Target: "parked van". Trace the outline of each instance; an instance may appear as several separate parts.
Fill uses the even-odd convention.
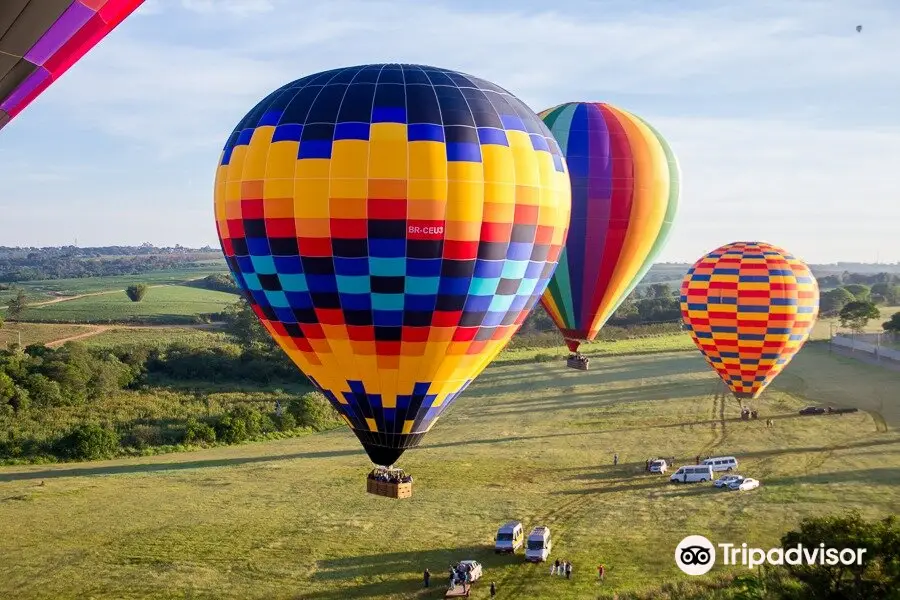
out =
[[[523,545],[524,541],[524,530],[521,522],[515,521],[510,521],[501,526],[498,530],[495,543],[495,553],[507,552],[513,553]]]
[[[670,481],[686,483],[689,482],[703,482],[712,481],[713,477],[713,468],[709,465],[691,465],[681,467],[674,473],[670,476]]]
[[[546,561],[550,554],[552,547],[552,540],[549,528],[544,526],[537,526],[528,535],[525,557],[527,561],[534,562],[539,562]]]
[[[737,469],[738,464],[735,457],[712,457],[705,460],[700,464],[711,466],[714,472],[726,471],[730,472]]]

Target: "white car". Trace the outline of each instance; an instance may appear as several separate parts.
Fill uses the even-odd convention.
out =
[[[459,562],[456,568],[457,572],[468,572],[470,575],[470,581],[474,582],[481,578],[483,573],[482,566],[479,562],[472,560],[465,560]]]
[[[736,482],[739,484],[744,480],[744,476],[733,474],[729,474],[721,477],[714,482],[714,486],[718,488],[727,487]]]
[[[666,473],[668,469],[668,465],[666,461],[662,459],[656,459],[650,462],[649,471],[651,473],[658,473],[662,474]]]
[[[758,480],[750,478],[744,478],[742,481],[729,484],[729,489],[733,490],[737,490],[744,491],[758,488],[760,484]]]

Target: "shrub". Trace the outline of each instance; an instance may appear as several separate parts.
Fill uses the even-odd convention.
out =
[[[556,358],[553,354],[547,353],[538,353],[534,355],[534,362],[548,362],[552,361]]]
[[[134,302],[140,302],[143,298],[149,288],[148,284],[141,283],[139,284],[134,284],[127,287],[125,291],[128,297]]]
[[[341,423],[339,415],[324,396],[317,392],[310,392],[298,398],[292,399],[288,405],[288,411],[293,415],[300,426],[311,428],[318,431],[332,428]]]
[[[133,447],[139,450],[161,445],[163,444],[163,437],[161,427],[154,425],[149,425],[139,424],[132,427],[126,438],[124,445]]]
[[[230,414],[226,414],[219,419],[215,426],[215,434],[217,440],[230,444],[239,443],[244,441],[249,437],[248,434],[245,420],[241,418],[235,418]]]
[[[77,460],[94,460],[111,457],[116,454],[119,449],[119,435],[110,428],[102,426],[96,423],[86,423],[77,426],[61,439],[57,450],[60,455]]]
[[[187,444],[211,444],[216,442],[216,433],[215,429],[205,422],[201,422],[193,418],[187,420],[185,431],[184,442]]]
[[[297,427],[297,420],[291,412],[285,411],[280,417],[276,416],[274,420],[279,431],[289,431]]]

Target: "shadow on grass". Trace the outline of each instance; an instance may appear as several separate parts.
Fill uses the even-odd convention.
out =
[[[345,587],[301,594],[303,599],[334,600],[390,595],[414,598],[443,598],[448,584],[449,567],[461,560],[477,560],[482,564],[485,572],[484,577],[473,585],[473,590],[483,587],[486,591],[490,584],[490,570],[501,568],[521,561],[521,556],[496,555],[488,545],[387,553],[322,560],[317,562],[317,569],[311,580],[316,582],[352,581],[370,577],[382,579]],[[431,573],[431,587],[426,590],[423,586],[422,572],[427,568]]]

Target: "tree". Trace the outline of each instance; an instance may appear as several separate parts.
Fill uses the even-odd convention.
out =
[[[125,291],[128,297],[134,302],[140,302],[143,298],[149,288],[148,284],[141,283],[128,286]]]
[[[877,297],[888,306],[892,306],[900,304],[900,285],[884,282],[879,282],[871,286],[871,293],[873,301]]]
[[[888,321],[884,322],[882,326],[885,331],[896,334],[900,334],[900,310],[899,312],[894,313]]]
[[[829,565],[815,562],[811,565],[802,563],[794,565],[786,564],[783,568],[804,587],[800,597],[811,600],[826,600],[835,599],[860,600],[876,598],[897,598],[896,592],[900,587],[900,522],[893,516],[877,521],[865,521],[856,511],[848,515],[809,518],[801,521],[799,530],[789,532],[782,537],[781,546],[785,549],[796,548],[799,543],[805,549],[818,549],[822,543],[827,548],[846,549],[866,548],[861,563]]]
[[[869,287],[865,285],[856,283],[852,283],[843,286],[844,289],[853,295],[856,300],[863,301],[868,301],[871,295],[871,291]]]
[[[236,340],[238,344],[246,348],[258,344],[266,346],[274,346],[272,338],[260,323],[257,317],[246,300],[243,298],[228,306],[223,313],[226,333]]]
[[[19,320],[26,309],[28,304],[27,298],[23,290],[19,289],[17,295],[7,303],[6,320]]]
[[[672,291],[670,287],[667,283],[652,283],[647,290],[647,298],[670,298],[672,295]]]
[[[839,315],[841,326],[849,328],[856,332],[861,332],[866,326],[869,320],[880,316],[880,312],[876,306],[871,302],[865,301],[853,301],[844,306]]]
[[[820,310],[823,316],[830,317],[837,316],[844,307],[849,303],[855,300],[854,296],[848,291],[841,287],[833,289],[820,294]]]

